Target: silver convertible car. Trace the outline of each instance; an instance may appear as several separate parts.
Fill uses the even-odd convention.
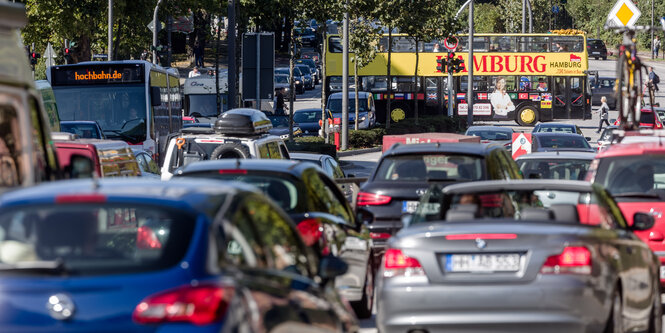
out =
[[[602,187],[579,181],[561,180],[513,180],[509,181],[482,181],[431,188],[422,199],[419,209],[410,224],[390,240],[379,272],[377,284],[377,326],[381,333],[407,332],[660,332],[662,312],[659,285],[659,263],[650,249],[633,234],[631,230],[645,230],[653,227],[653,216],[636,212],[634,225],[628,226],[617,205]]]

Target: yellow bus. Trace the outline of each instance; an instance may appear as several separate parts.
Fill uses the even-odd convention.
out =
[[[474,34],[474,70],[473,85],[474,97],[473,112],[474,120],[515,120],[521,125],[532,125],[539,121],[562,119],[591,119],[591,92],[588,85],[588,58],[585,33],[580,32],[569,34],[548,33],[544,34]],[[447,115],[448,85],[447,73],[438,71],[436,59],[448,57],[442,40],[418,44],[418,81],[414,79],[416,61],[415,40],[407,36],[396,33],[393,37],[391,61],[392,91],[389,96],[387,83],[388,35],[383,36],[378,44],[378,52],[373,62],[359,70],[359,90],[371,92],[374,96],[378,121],[386,122],[386,99],[391,98],[390,118],[394,122],[413,116],[414,99],[420,99],[418,114]],[[342,46],[340,35],[329,35],[326,59],[327,78],[324,87],[327,95],[342,90]],[[454,115],[466,116],[468,109],[466,102],[468,67],[464,67],[463,71],[454,75],[451,83],[455,93]],[[461,35],[455,54],[468,66],[468,36]],[[350,60],[349,69],[350,75],[354,75],[354,64]]]

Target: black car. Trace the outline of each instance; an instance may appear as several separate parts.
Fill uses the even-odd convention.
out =
[[[375,262],[379,262],[387,240],[402,228],[402,217],[414,213],[418,207],[420,198],[432,184],[449,184],[481,180],[518,179],[522,178],[517,165],[502,145],[494,144],[459,143],[426,143],[428,144],[395,145],[385,152],[379,161],[376,168],[366,183],[362,185],[357,197],[357,206],[360,212],[369,211],[374,218],[369,227],[374,246]]]
[[[370,318],[373,302],[373,267],[368,229],[358,218],[337,186],[323,170],[312,163],[287,160],[256,160],[225,160],[207,161],[188,165],[176,171],[175,177],[193,177],[240,181],[256,186],[285,210],[296,223],[307,245],[311,246],[322,255],[332,254],[345,260],[349,266],[348,273],[337,278],[335,284],[340,294],[350,302],[359,318]]]
[[[601,106],[601,99],[604,95],[607,101],[608,107],[613,110],[616,109],[616,99],[615,95],[614,90],[616,79],[615,77],[598,77],[598,79],[592,76],[589,81],[592,92],[592,105],[597,106]]]
[[[305,81],[304,74],[296,67],[294,67],[293,72],[293,77],[296,94],[301,94],[305,92]],[[274,69],[274,74],[281,74],[290,75],[290,71],[288,67],[279,67]]]
[[[593,57],[597,60],[601,58],[606,61],[608,53],[605,43],[599,39],[592,39],[588,38],[587,41],[587,46],[588,54],[589,58]]]
[[[537,132],[532,134],[532,152],[539,152],[563,150],[570,151],[582,151],[595,152],[588,142],[588,139],[581,135],[576,133],[548,132]]]
[[[320,108],[309,108],[305,109],[299,109],[295,111],[294,116],[294,121],[299,127],[303,132],[303,136],[317,136],[321,127],[319,123],[322,118],[322,113]]]

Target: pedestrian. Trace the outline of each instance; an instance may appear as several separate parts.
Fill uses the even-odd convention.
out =
[[[649,79],[648,84],[652,86],[655,91],[659,91],[658,85],[660,81],[659,77],[654,71],[653,67],[651,66],[647,69],[649,70],[648,79]]]
[[[659,49],[661,45],[661,43],[658,35],[657,34],[654,38],[653,43],[653,47],[652,49],[655,55],[655,59],[656,58],[658,57]]]
[[[198,69],[198,67],[195,67],[189,72],[188,77],[189,78],[196,77],[201,75]]]
[[[437,43],[435,43],[433,47],[433,51],[431,52],[440,52],[440,45]]]
[[[140,60],[144,60],[144,61],[148,59],[149,54],[147,50],[148,49],[144,49],[142,53],[141,52]]]
[[[602,103],[599,109],[600,113],[599,127],[596,133],[600,133],[602,129],[603,123],[604,123],[608,126],[610,125],[608,120],[609,116],[609,108],[606,102],[607,102],[606,96],[602,96],[601,99],[601,103]]]
[[[278,92],[277,97],[276,95],[275,110],[275,115],[285,115],[285,111],[287,108],[285,102],[284,93],[285,95],[286,90],[283,86]]]
[[[194,50],[195,62],[195,66],[202,67],[204,67],[203,56],[203,46],[198,42],[197,41],[194,45]]]

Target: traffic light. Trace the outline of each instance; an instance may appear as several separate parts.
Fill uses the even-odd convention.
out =
[[[72,60],[71,49],[69,47],[65,47],[64,51],[64,55],[65,61],[67,64],[71,62]]]
[[[446,66],[447,64],[447,71],[450,73],[457,73],[462,71],[463,69],[463,60],[456,57],[454,52],[450,52],[452,53],[448,53]]]
[[[37,64],[37,59],[41,57],[40,53],[32,52],[30,54],[30,64],[34,66],[35,65]]]
[[[437,56],[436,63],[437,61],[437,68],[436,66],[437,72],[444,72],[444,65],[445,67],[444,60],[441,56]]]

